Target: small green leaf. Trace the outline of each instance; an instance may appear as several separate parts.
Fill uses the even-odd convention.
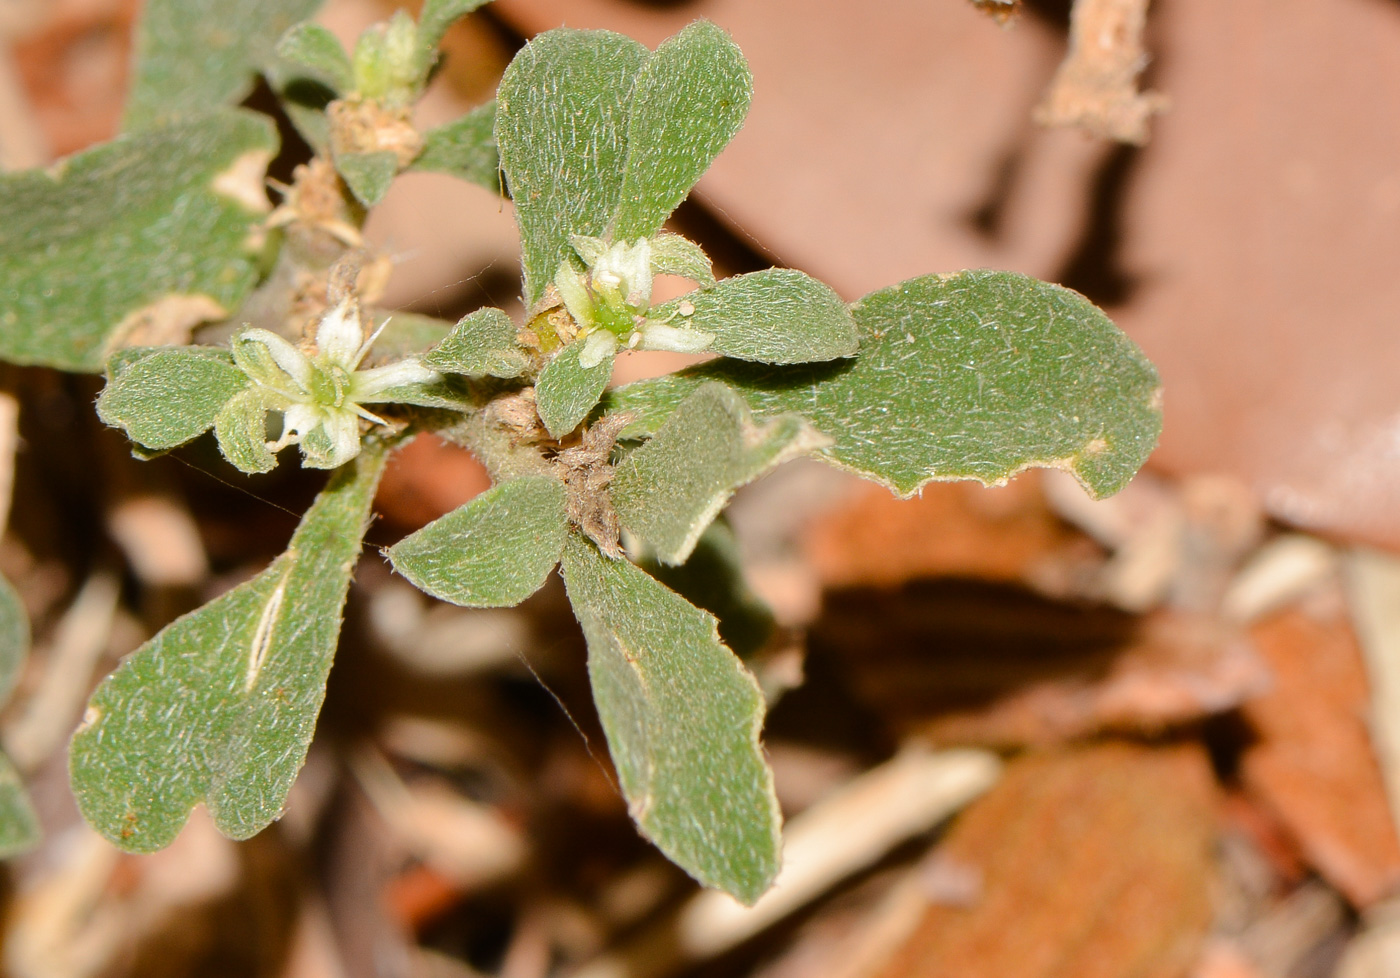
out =
[[[0,176],[0,356],[15,362],[89,371],[101,371],[112,348],[122,343],[123,323],[137,323],[144,312],[157,320],[186,301],[196,308],[236,309],[259,276],[249,242],[261,217],[246,194],[260,194],[264,168],[276,148],[275,132],[266,117],[229,109],[207,118],[121,137],[60,162],[47,171],[26,171]]]
[[[460,378],[443,376],[432,380],[402,384],[358,397],[357,402],[363,404],[394,404],[461,411],[469,410],[473,405],[471,394]]]
[[[689,392],[706,380],[720,380],[741,393],[759,418],[796,411],[835,440],[824,457],[907,496],[930,480],[973,479],[994,485],[1031,466],[1068,468],[1095,497],[1117,493],[1143,464],[1155,444],[1161,425],[1158,374],[1137,346],[1091,303],[1073,291],[1009,272],[973,271],[944,276],[925,276],[870,294],[851,307],[862,334],[860,355],[852,361],[778,369],[733,363],[707,364],[681,374],[629,386],[610,395],[609,409],[632,411],[638,418],[626,436],[654,431]]]
[[[219,830],[234,839],[251,837],[280,815],[289,789],[303,763],[320,708],[341,625],[342,609],[386,454],[382,447],[367,445],[354,462],[336,473],[303,519],[286,552],[265,571],[166,627],[122,663],[98,688],[70,748],[70,780],[82,814],[107,840],[128,851],[149,852],[171,843],[196,803],[204,801]]]
[[[265,430],[266,426],[267,405],[259,391],[255,389],[237,394],[229,400],[215,417],[214,428],[218,446],[225,459],[241,471],[251,475],[271,471],[276,465],[276,458],[267,446]]]
[[[490,0],[425,0],[418,24],[418,35],[425,57],[431,57],[448,29],[454,21],[469,14]]]
[[[333,33],[323,26],[310,20],[295,25],[282,35],[276,46],[276,53],[280,58],[294,66],[310,78],[324,85],[337,95],[347,94],[354,87],[353,71],[349,56]]]
[[[651,312],[651,319],[672,318],[672,325],[684,325],[716,336],[709,350],[732,358],[782,364],[823,361],[853,356],[859,347],[856,325],[844,303],[828,286],[796,270],[774,268],[721,280],[714,287],[685,295]],[[680,315],[686,308],[694,310],[688,315]]]
[[[661,233],[651,238],[651,258],[652,270],[659,274],[678,275],[695,281],[703,286],[714,286],[715,280],[710,259],[699,245],[677,234]]]
[[[409,169],[417,171],[444,172],[481,186],[494,193],[502,192],[500,164],[494,132],[496,105],[494,101],[474,108],[457,119],[424,133],[424,148]]]
[[[604,231],[618,204],[625,155],[628,107],[634,80],[648,53],[638,42],[610,32],[557,29],[540,34],[517,53],[504,74],[497,96],[496,139],[520,229],[526,305],[534,306],[570,251],[570,234],[597,236]]]
[[[578,361],[584,342],[575,341],[557,354],[540,373],[535,386],[537,412],[550,435],[558,440],[568,434],[583,421],[598,402],[611,376],[614,356],[610,354],[593,367],[585,369]]]
[[[396,153],[390,149],[363,153],[338,153],[334,158],[337,171],[358,200],[367,207],[371,207],[382,200],[398,171],[398,159]]]
[[[738,488],[786,460],[821,447],[829,441],[815,433],[798,414],[781,416],[761,427],[754,425],[741,397],[720,383],[704,384],[682,402],[652,438],[619,463],[609,494],[622,525],[655,551],[662,563],[679,564],[687,560],[701,535]]]
[[[412,312],[375,308],[368,311],[369,318],[384,325],[373,347],[373,359],[387,363],[413,355],[424,354],[447,337],[454,328],[452,322]]]
[[[517,331],[514,323],[506,313],[499,309],[489,307],[474,311],[461,319],[443,341],[423,357],[424,364],[439,371],[470,376],[491,376],[508,379],[521,375],[528,366],[527,358],[516,342]]]
[[[137,32],[134,77],[128,96],[123,126],[127,132],[161,126],[180,118],[203,114],[221,104],[237,104],[251,91],[257,72],[272,60],[278,39],[295,24],[309,17],[321,6],[321,0],[222,0],[214,4],[192,3],[187,0],[145,0]]]
[[[630,241],[656,232],[742,125],[751,99],[752,79],[743,54],[724,31],[708,21],[697,21],[660,45],[646,61],[636,81],[627,136],[627,157],[618,210],[612,224],[613,239]]]
[[[717,617],[720,639],[743,660],[763,649],[775,631],[776,622],[771,609],[749,585],[744,573],[738,540],[728,522],[721,516],[705,530],[686,562],[674,567],[648,558],[640,564],[649,574],[693,604]]]
[[[405,538],[386,552],[396,570],[420,589],[443,600],[466,607],[507,607],[516,605],[538,590],[559,560],[567,531],[564,484],[550,475],[517,479],[501,484]]]
[[[765,706],[758,685],[733,653],[718,640],[715,617],[696,608],[627,561],[608,560],[580,536],[572,533],[563,554],[563,571],[568,594],[586,636],[594,697],[631,814],[643,833],[671,859],[705,885],[722,889],[750,905],[770,886],[779,866],[780,815],[759,738]]]
[[[0,706],[7,702],[28,656],[30,644],[30,626],[27,614],[20,598],[9,580],[0,575]]]
[[[0,752],[0,859],[6,859],[31,849],[40,841],[41,833],[39,822],[19,774],[8,757]]]
[[[106,424],[124,429],[130,438],[145,448],[158,451],[182,445],[213,427],[216,417],[232,397],[248,387],[247,376],[233,364],[232,356],[226,349],[205,347],[175,347],[156,350],[122,367],[120,374],[109,381],[97,402],[98,415]]]

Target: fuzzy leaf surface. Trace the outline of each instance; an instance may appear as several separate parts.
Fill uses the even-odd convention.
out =
[[[492,101],[469,111],[457,119],[427,131],[424,135],[424,148],[409,169],[419,171],[443,172],[483,187],[493,193],[500,193],[502,189],[499,157],[494,133],[496,103]]]
[[[372,152],[339,153],[335,155],[336,169],[356,198],[367,207],[372,207],[382,200],[398,171],[398,157],[393,151],[381,150]]]
[[[697,21],[664,42],[649,56],[637,77],[627,135],[627,155],[619,205],[613,224],[613,239],[630,241],[655,234],[742,125],[751,101],[752,79],[745,59],[727,33],[709,21]]]
[[[484,5],[490,0],[425,0],[418,23],[418,34],[420,45],[427,53],[433,52],[453,22]]]
[[[127,101],[123,125],[126,131],[151,128],[209,111],[218,105],[238,103],[251,91],[256,73],[273,59],[276,42],[289,28],[314,14],[323,0],[221,0],[217,3],[192,3],[187,0],[145,0],[136,36],[136,56],[133,80]]]
[[[40,841],[41,831],[38,819],[18,771],[8,757],[0,752],[0,859],[10,858],[32,848]]]
[[[225,310],[236,309],[256,281],[257,271],[247,243],[262,215],[220,189],[232,170],[261,187],[262,172],[278,144],[269,120],[251,113],[228,110],[197,120],[124,136],[60,162],[47,171],[31,170],[0,176],[0,357],[16,362],[85,371],[101,371],[111,348],[122,341],[120,324],[144,311],[158,317],[162,304],[185,297],[208,300]]]
[[[750,905],[770,886],[779,866],[780,815],[759,738],[764,711],[763,699],[755,680],[718,637],[715,617],[693,606],[630,562],[609,560],[578,535],[571,535],[564,552],[563,572],[568,594],[587,639],[589,672],[595,701],[630,811],[640,830],[674,862],[704,884],[724,890]]]
[[[859,344],[857,327],[845,303],[825,284],[797,270],[773,268],[720,280],[716,285],[682,296],[650,312],[653,319],[665,319],[685,306],[694,310],[689,316],[675,315],[670,324],[692,328],[716,336],[708,351],[737,359],[783,364],[825,361],[855,355]]]
[[[776,627],[776,620],[771,609],[749,584],[744,572],[738,538],[722,515],[705,530],[693,551],[683,564],[672,566],[648,558],[640,564],[649,574],[693,604],[717,617],[720,640],[743,660],[756,653],[768,642]]]
[[[649,52],[632,39],[604,31],[582,31],[562,28],[543,33],[525,45],[508,66],[497,94],[496,140],[520,230],[526,306],[536,303],[570,251],[570,234],[598,236],[605,230],[618,204],[627,145],[628,106],[635,77]]]
[[[487,307],[464,316],[452,329],[451,333],[422,358],[425,365],[442,372],[474,376],[493,376],[501,378],[513,378],[524,372],[528,364],[524,353],[516,343],[517,330],[513,321],[503,310]]]
[[[399,310],[372,308],[369,312],[370,320],[385,324],[373,346],[372,361],[387,363],[412,355],[424,354],[447,337],[454,327],[451,322],[422,314]]]
[[[1160,388],[1156,371],[1139,348],[1090,302],[1072,291],[1010,272],[972,271],[946,276],[923,276],[868,295],[851,307],[861,332],[860,356],[837,363],[784,368],[718,362],[624,388],[609,397],[609,408],[633,411],[639,418],[625,434],[631,436],[657,430],[673,409],[700,383],[718,379],[740,392],[759,418],[795,411],[835,441],[820,453],[828,460],[909,496],[930,480],[973,479],[994,485],[1031,466],[1068,468],[1096,498],[1118,492],[1145,462],[1160,432]]]
[[[172,842],[194,805],[203,800],[220,831],[235,839],[249,838],[280,815],[293,779],[303,763],[320,708],[341,625],[343,606],[386,452],[368,444],[354,462],[338,470],[303,519],[286,552],[262,573],[169,625],[122,663],[97,689],[69,751],[72,788],[85,819],[113,844],[133,852],[151,852]]]
[[[746,484],[782,462],[826,444],[799,415],[782,415],[761,426],[755,425],[741,397],[720,383],[704,384],[682,402],[652,438],[620,462],[610,488],[611,499],[622,525],[652,549],[663,564],[685,563],[703,533],[739,486]]]
[[[21,599],[11,583],[0,575],[0,706],[7,702],[29,653],[31,634],[29,620]]]
[[[266,445],[265,429],[268,406],[257,389],[249,389],[233,396],[216,415],[214,425],[215,436],[221,453],[228,462],[244,473],[258,474],[270,471],[276,466],[276,458]]]
[[[397,571],[426,593],[454,604],[470,607],[508,607],[516,605],[538,590],[559,560],[567,531],[564,484],[549,475],[504,482],[405,538],[386,552]]]
[[[591,368],[584,368],[578,361],[584,343],[575,341],[557,354],[542,370],[536,382],[536,406],[539,416],[552,437],[561,438],[578,426],[598,403],[611,376],[614,356],[610,355]]]
[[[210,429],[228,401],[249,386],[246,375],[234,365],[231,354],[223,348],[195,347],[175,347],[155,350],[124,366],[107,384],[97,402],[98,416],[108,425],[122,428],[133,441],[148,449],[158,451],[182,445]]]
[[[656,273],[684,276],[704,286],[713,286],[715,282],[711,261],[699,245],[677,234],[663,233],[651,237],[652,267]]]
[[[323,26],[310,20],[295,25],[282,35],[276,46],[276,54],[284,61],[294,66],[308,77],[324,85],[339,96],[352,90],[354,84],[353,69],[348,55],[334,34]]]

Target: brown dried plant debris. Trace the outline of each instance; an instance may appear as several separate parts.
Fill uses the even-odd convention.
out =
[[[605,555],[619,560],[625,555],[620,542],[621,526],[606,490],[616,472],[609,459],[619,435],[634,418],[628,413],[606,415],[583,432],[577,445],[559,450],[554,462],[560,472],[567,491],[566,513],[570,523],[579,528]]]
[[[970,0],[974,7],[993,18],[999,25],[1008,26],[1018,18],[1022,9],[1021,0]]]
[[[1364,908],[1400,890],[1400,844],[1389,812],[1382,777],[1365,722],[1368,694],[1363,663],[1355,635],[1342,614],[1324,619],[1295,609],[1271,617],[1253,628],[1251,637],[1277,677],[1272,691],[1245,704],[1244,713],[1260,737],[1242,757],[1241,775],[1246,786],[1268,804],[1297,839],[1305,857],[1329,883],[1336,887],[1354,906]]]
[[[331,102],[327,110],[331,126],[331,150],[336,154],[390,151],[394,153],[401,168],[408,166],[423,149],[423,138],[411,122],[411,109],[385,106],[374,100],[352,97]]]
[[[1143,43],[1148,0],[1075,0],[1071,14],[1069,50],[1034,118],[1044,126],[1078,126],[1099,137],[1137,145],[1147,143],[1149,117],[1165,109],[1168,101],[1161,94],[1138,92],[1137,80],[1149,61]]]
[[[953,864],[972,868],[982,880],[980,896],[965,907],[930,902],[913,934],[894,951],[881,978],[1064,978],[1111,978],[1128,974],[1145,978],[1183,978],[1211,921],[1212,846],[1215,833],[1215,787],[1206,751],[1192,743],[1157,748],[1109,742],[1078,751],[1033,755],[1009,763],[1000,783],[959,817],[939,851]]]

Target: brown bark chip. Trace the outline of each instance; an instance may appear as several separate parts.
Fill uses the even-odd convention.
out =
[[[1400,887],[1400,845],[1390,817],[1380,772],[1365,723],[1368,698],[1362,660],[1355,636],[1342,615],[1319,621],[1300,611],[1289,611],[1264,621],[1253,629],[1254,642],[1277,676],[1273,691],[1246,704],[1245,714],[1260,735],[1242,759],[1243,782],[1277,811],[1316,870],[1359,908],[1372,904]]]
[[[1008,764],[1002,782],[958,818],[942,848],[950,860],[979,868],[984,884],[981,898],[968,907],[930,906],[913,936],[900,947],[881,976],[892,978],[1180,978],[1191,967],[1211,918],[1210,885],[1214,798],[1212,774],[1204,751],[1195,743],[1163,748],[1110,743],[1074,752],[1034,755]]]

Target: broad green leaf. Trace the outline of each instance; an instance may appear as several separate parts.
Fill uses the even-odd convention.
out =
[[[10,858],[32,848],[39,842],[41,834],[39,822],[19,774],[8,757],[0,752],[0,859]]]
[[[289,28],[311,16],[321,6],[321,0],[221,0],[217,3],[193,3],[188,0],[145,0],[137,33],[134,75],[127,101],[123,126],[126,132],[157,127],[179,119],[202,114],[220,105],[238,103],[252,90],[256,73],[273,59],[276,42]]]
[[[577,341],[562,349],[541,371],[535,386],[537,412],[550,435],[557,439],[564,437],[582,422],[598,402],[611,376],[614,356],[610,354],[592,368],[584,368],[578,361],[583,345],[582,341]]]
[[[497,95],[496,140],[520,230],[526,305],[534,306],[570,251],[570,234],[598,236],[605,230],[618,204],[625,155],[628,107],[634,80],[648,53],[638,42],[610,32],[557,29],[540,34],[519,51],[506,70]]]
[[[0,859],[9,858],[33,847],[41,839],[39,823],[20,776],[7,756],[0,752]],[[30,627],[27,615],[19,596],[6,578],[0,576],[0,705],[7,701],[28,655],[30,640]]]
[[[309,20],[295,25],[282,35],[276,46],[276,54],[308,77],[324,85],[338,95],[346,94],[352,89],[354,82],[350,58],[334,34],[322,25]]]
[[[338,153],[334,158],[337,171],[358,200],[367,207],[371,207],[382,200],[398,171],[398,157],[391,149],[363,153]]]
[[[422,314],[404,311],[376,308],[369,311],[370,320],[382,323],[382,330],[374,343],[372,357],[376,361],[387,363],[412,355],[424,354],[447,337],[455,327],[451,322]]]
[[[446,338],[422,358],[425,365],[442,372],[474,376],[493,376],[501,378],[513,378],[523,373],[528,365],[527,358],[516,342],[517,331],[514,322],[502,310],[489,307],[474,311],[461,319]]]
[[[276,458],[267,446],[265,429],[268,406],[258,390],[243,391],[230,399],[215,417],[214,430],[219,450],[228,462],[244,473],[257,474],[271,471],[276,465]]]
[[[619,463],[609,492],[622,526],[637,536],[667,565],[684,563],[698,540],[737,488],[786,460],[827,444],[799,415],[783,415],[760,427],[754,424],[741,397],[720,383],[704,384],[680,404],[654,436]]]
[[[710,259],[699,245],[677,234],[663,233],[651,238],[651,260],[652,270],[657,273],[684,276],[704,286],[714,286],[715,280]]]
[[[653,235],[743,124],[752,94],[752,79],[743,54],[724,31],[709,21],[697,21],[660,45],[637,75],[627,135],[627,157],[618,210],[613,222],[613,238],[628,241]]]
[[[693,604],[717,617],[720,639],[743,660],[760,651],[774,633],[776,622],[771,609],[750,587],[744,574],[738,539],[722,515],[705,530],[691,554],[682,565],[672,566],[647,558],[641,565],[648,573]]]
[[[457,119],[424,133],[424,148],[409,169],[417,171],[443,172],[479,185],[494,193],[500,193],[502,189],[499,158],[494,133],[496,106],[494,101],[474,108]]]
[[[176,620],[129,657],[98,688],[70,748],[70,782],[83,815],[107,840],[128,851],[149,852],[171,843],[196,803],[204,801],[220,832],[235,839],[249,838],[280,815],[291,783],[303,763],[320,708],[341,625],[342,610],[386,452],[369,443],[354,462],[337,471],[303,519],[286,552],[261,573],[199,609]]]
[[[796,270],[774,268],[721,280],[713,287],[688,294],[652,311],[649,316],[715,335],[709,351],[738,359],[784,364],[824,361],[855,355],[859,344],[856,326],[845,304],[828,286]]]
[[[232,356],[226,349],[203,347],[175,347],[156,350],[124,366],[119,375],[110,380],[96,403],[99,416],[106,424],[124,429],[131,439],[147,449],[160,451],[182,445],[210,429],[228,400],[248,387],[247,376],[233,364]]]
[[[27,658],[30,645],[30,626],[27,614],[20,598],[9,580],[0,575],[0,706],[7,702]]]
[[[432,56],[451,23],[486,4],[490,0],[425,0],[418,23],[418,38],[426,56]]]
[[[567,530],[564,484],[552,476],[536,476],[504,482],[407,537],[386,551],[395,569],[423,591],[450,603],[470,607],[512,607],[538,590],[560,558]]]
[[[770,886],[779,866],[780,815],[759,738],[765,706],[758,685],[733,653],[718,640],[715,617],[693,606],[628,561],[610,561],[579,536],[572,533],[563,554],[563,572],[568,594],[587,639],[589,672],[596,704],[630,811],[642,832],[672,860],[705,885],[722,889],[750,905]]]
[[[855,360],[780,369],[733,363],[706,364],[683,374],[632,385],[610,397],[609,408],[633,411],[638,416],[628,436],[655,430],[690,391],[707,380],[721,380],[740,392],[759,418],[796,411],[835,440],[822,454],[830,461],[909,496],[930,480],[975,479],[994,485],[1031,466],[1068,468],[1093,496],[1107,496],[1121,489],[1149,456],[1161,428],[1158,374],[1137,346],[1097,308],[1073,291],[1009,272],[973,271],[950,275],[920,277],[868,295],[851,307],[861,332],[861,352]]]
[[[277,145],[270,121],[248,112],[227,110],[202,119],[128,135],[61,161],[49,170],[0,175],[0,357],[16,362],[87,371],[101,371],[112,349],[138,337],[143,326],[158,333],[238,308],[258,277],[250,242],[258,222],[264,170]]]

